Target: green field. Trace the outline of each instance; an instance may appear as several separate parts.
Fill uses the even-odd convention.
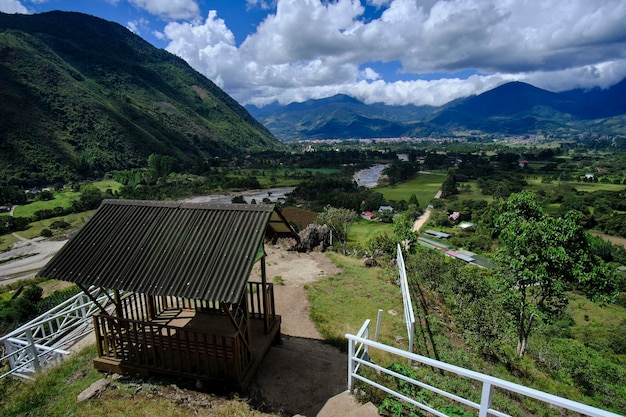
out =
[[[75,200],[79,199],[80,195],[80,192],[67,191],[59,192],[53,191],[54,200],[44,201],[35,201],[24,205],[16,206],[13,213],[15,217],[33,217],[36,212],[42,210],[49,210],[58,207],[69,208]]]
[[[460,200],[484,200],[490,203],[493,201],[493,196],[489,195],[483,195],[478,186],[476,181],[466,181],[468,182],[457,183],[457,187],[459,191],[457,198]]]
[[[433,198],[441,186],[446,177],[445,173],[434,172],[432,173],[419,173],[416,178],[396,185],[385,187],[375,189],[382,194],[388,200],[409,200],[411,194],[415,194],[421,207],[426,207]]]
[[[43,229],[50,229],[50,226],[56,221],[62,221],[70,224],[70,229],[75,229],[83,225],[95,212],[94,210],[78,213],[74,213],[64,216],[56,217],[39,221],[31,222],[30,226],[27,230],[15,232],[19,235],[25,238],[30,239],[40,236]],[[57,230],[52,230],[53,234],[61,234],[67,231],[65,230],[55,229]],[[8,236],[3,234],[2,239],[6,238]]]
[[[116,181],[112,180],[105,180],[101,181],[95,182],[92,184],[97,187],[100,191],[105,192],[110,189],[113,192],[119,192],[122,187],[122,184]]]
[[[355,223],[353,224],[350,230],[348,242],[353,243],[364,244],[375,236],[387,233],[388,234],[392,234],[392,224],[374,221],[364,219],[360,219]]]

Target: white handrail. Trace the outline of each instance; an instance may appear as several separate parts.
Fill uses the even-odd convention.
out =
[[[369,367],[379,372],[383,372],[459,402],[479,410],[479,417],[485,417],[491,415],[503,417],[508,415],[491,408],[491,398],[494,387],[542,401],[555,406],[571,410],[586,415],[594,417],[623,417],[623,416],[573,401],[481,373],[473,371],[406,351],[374,341],[360,335],[345,334],[349,344],[348,353],[348,388],[351,392],[354,387],[354,380],[358,379],[425,410],[439,416],[446,416],[440,412],[403,395],[358,374],[358,370],[361,365]],[[412,361],[417,362],[471,379],[482,382],[481,402],[478,404],[426,384],[382,367],[358,356],[356,352],[365,349],[367,352],[369,348],[378,349]],[[363,327],[370,324],[368,319]]]
[[[79,293],[27,323],[0,338],[0,343],[3,343],[7,353],[0,361],[9,360],[11,370],[0,376],[1,379],[25,368],[31,373],[69,353],[59,348],[84,336],[91,322],[93,314],[99,307],[91,300],[95,297],[100,305],[106,305],[109,297],[97,288],[93,287],[89,289],[91,297],[83,292]]]
[[[412,352],[413,350],[415,327],[415,315],[413,309],[413,305],[410,294],[404,259],[402,253],[400,243],[397,246],[397,259],[400,287],[403,298],[404,320],[406,325],[409,344],[408,351]]]

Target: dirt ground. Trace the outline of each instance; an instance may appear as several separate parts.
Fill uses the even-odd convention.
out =
[[[252,383],[249,394],[257,401],[263,402],[269,411],[280,412],[286,415],[300,414],[306,416],[315,416],[329,398],[347,389],[347,354],[324,343],[309,316],[310,306],[304,286],[322,277],[333,275],[341,271],[321,252],[304,253],[290,252],[275,246],[267,246],[266,266],[268,281],[275,283],[274,289],[277,313],[282,316],[282,344],[272,347],[264,359]],[[253,273],[260,277],[260,271],[258,265]]]

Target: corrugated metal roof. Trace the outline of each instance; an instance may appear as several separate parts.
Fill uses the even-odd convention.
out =
[[[290,227],[280,221],[284,218],[271,205],[217,204],[122,200],[105,200],[95,214],[83,227],[38,274],[49,279],[57,279],[83,284],[156,295],[171,295],[187,298],[231,302],[237,302],[244,290],[268,225],[279,233]]]

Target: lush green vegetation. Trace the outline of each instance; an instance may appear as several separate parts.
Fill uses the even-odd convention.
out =
[[[254,410],[246,401],[236,398],[228,399],[206,393],[199,393],[174,387],[158,380],[143,381],[130,378],[112,382],[116,389],[109,389],[101,395],[88,401],[76,402],[77,396],[92,383],[102,378],[102,374],[93,367],[92,358],[96,355],[95,344],[73,355],[61,364],[43,373],[34,382],[24,382],[12,380],[3,380],[0,384],[0,414],[7,417],[29,416],[34,417],[59,417],[72,415],[90,417],[106,416],[121,417],[130,415],[137,416],[146,416],[181,417],[190,415],[220,417],[238,416],[253,417],[273,416]]]
[[[2,108],[0,112],[1,139],[0,144],[0,185],[44,186],[71,181],[103,178],[107,172],[147,166],[150,155],[156,154],[169,159],[174,165],[190,167],[207,159],[236,157],[243,158],[248,152],[281,148],[281,144],[241,106],[213,83],[192,69],[182,60],[149,44],[119,25],[86,15],[54,12],[37,15],[16,15],[4,14],[0,16],[0,47],[8,57],[2,61]]]
[[[567,304],[541,317],[528,338],[528,347],[523,358],[516,353],[517,335],[501,289],[500,270],[472,268],[432,250],[419,249],[411,226],[414,219],[429,202],[434,206],[428,227],[452,234],[447,243],[491,258],[498,245],[498,205],[513,193],[529,189],[537,198],[538,207],[549,216],[564,218],[566,212],[574,211],[581,227],[604,235],[624,235],[621,220],[624,213],[626,166],[620,152],[599,155],[568,143],[556,143],[556,147],[506,146],[499,144],[458,142],[439,147],[429,145],[417,150],[414,144],[371,144],[359,149],[348,143],[301,154],[295,144],[290,151],[253,154],[238,167],[229,160],[205,162],[187,171],[168,163],[168,158],[153,158],[146,167],[112,173],[109,182],[51,192],[51,196],[30,196],[30,205],[49,208],[30,211],[55,215],[56,201],[66,201],[64,210],[98,203],[103,198],[178,198],[190,195],[267,186],[296,186],[296,190],[284,203],[321,212],[328,206],[360,212],[367,210],[376,211],[380,205],[392,204],[398,212],[381,222],[358,219],[349,229],[346,252],[354,257],[330,254],[345,272],[320,280],[309,286],[313,317],[325,338],[338,346],[345,346],[344,333],[356,331],[366,318],[375,319],[379,307],[385,311],[381,340],[402,347],[405,328],[400,319],[402,307],[394,268],[387,267],[399,242],[404,244],[415,305],[419,320],[417,352],[583,402],[624,413],[624,376],[626,303],[623,292],[614,304],[587,301],[575,285],[565,284]],[[626,280],[617,267],[626,265],[626,250],[599,238],[588,238],[589,263],[607,265],[615,272],[620,291],[626,290]],[[391,185],[369,190],[357,187],[352,180],[353,171],[368,165],[391,162],[401,152],[416,160],[399,164],[389,171]],[[470,393],[474,387],[422,369],[408,369],[383,356],[376,362],[441,382],[443,387]],[[32,221],[24,236],[34,237],[61,221],[73,229],[88,217],[88,212]],[[551,415],[539,405],[498,394],[496,401],[503,410],[513,414]],[[381,412],[394,416],[399,404],[370,389],[366,394],[381,407]],[[458,211],[460,221],[470,221],[476,226],[462,232],[448,215]],[[443,183],[447,192],[442,199],[432,199]],[[374,267],[365,268],[363,258],[375,258]],[[59,197],[64,191],[73,197],[67,201]],[[521,167],[520,159],[537,161]],[[449,412],[464,415],[461,408]],[[63,233],[65,229],[54,229],[54,233]],[[411,395],[427,395],[419,390]],[[16,195],[11,188],[6,195]]]

